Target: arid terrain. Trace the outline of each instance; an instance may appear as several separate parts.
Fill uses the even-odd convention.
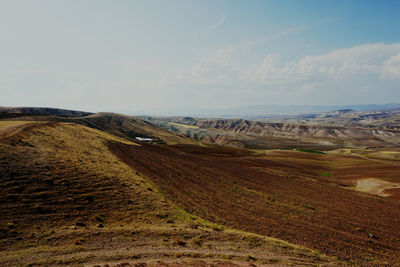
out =
[[[219,148],[202,148],[191,146],[132,146],[121,144],[111,144],[111,150],[128,164],[143,173],[159,186],[165,194],[176,201],[189,212],[218,223],[260,234],[275,237],[321,251],[326,254],[351,262],[386,262],[398,263],[400,246],[397,235],[400,225],[400,204],[398,200],[398,189],[391,189],[386,198],[377,196],[382,194],[368,194],[357,192],[357,185],[352,183],[373,177],[392,182],[398,187],[400,167],[384,162],[374,162],[357,156],[317,155],[308,153],[287,151],[273,151],[260,155],[234,149],[230,150]],[[348,168],[349,163],[356,167]]]
[[[400,147],[400,132],[397,128],[399,110],[388,112],[344,112],[340,111],[323,114],[314,119],[302,120],[302,116],[277,122],[252,121],[241,119],[203,119],[187,117],[141,117],[144,119],[177,134],[192,138],[206,144],[218,144],[233,147],[255,149],[271,149],[298,148],[322,150],[331,150],[344,147],[359,148],[396,147]],[[366,117],[371,118],[366,121]]]
[[[36,265],[139,266],[262,266],[266,265],[333,266],[343,265],[382,266],[400,266],[400,160],[399,135],[395,129],[370,129],[361,127],[331,126],[306,127],[300,124],[290,127],[283,123],[272,130],[272,124],[248,122],[244,120],[226,121],[169,118],[163,125],[180,129],[178,134],[159,127],[135,117],[108,113],[97,114],[49,109],[3,109],[0,113],[0,184],[2,192],[0,196],[0,266]],[[152,138],[152,143],[137,142],[136,137]],[[226,143],[214,141],[225,136]],[[182,129],[193,131],[186,135]]]

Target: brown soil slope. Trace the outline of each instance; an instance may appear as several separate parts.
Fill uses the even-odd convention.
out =
[[[76,123],[109,133],[126,139],[135,140],[135,137],[148,137],[154,139],[155,142],[171,144],[185,143],[186,144],[196,144],[191,140],[183,136],[179,136],[159,127],[135,117],[112,113],[91,113],[76,111],[45,108],[4,108],[4,110],[0,109],[0,120],[5,121],[7,120],[12,121],[18,120],[37,121],[67,122]]]
[[[0,266],[40,265],[45,266],[65,265],[69,266],[113,262],[133,262],[142,266],[147,262],[156,262],[160,260],[182,259],[185,266],[185,259],[204,259],[212,265],[214,261],[235,262],[248,265],[248,261],[258,264],[266,263],[318,265],[335,261],[306,249],[293,246],[285,242],[244,232],[225,229],[182,211],[158,192],[155,186],[121,161],[108,150],[106,143],[111,142],[136,146],[131,142],[91,128],[71,123],[43,123],[37,124],[28,122],[16,131],[0,137],[0,253]]]
[[[73,118],[71,121],[96,129],[107,132],[120,137],[135,140],[135,137],[149,137],[155,139],[155,141],[161,141],[170,144],[175,144],[179,143],[192,144],[196,143],[189,139],[172,133],[164,129],[157,127],[150,123],[134,117],[111,113],[99,113],[81,118]]]
[[[192,146],[162,146],[156,145],[132,146],[121,144],[109,144],[116,155],[156,183],[167,196],[177,202],[187,210],[212,221],[260,234],[272,236],[319,250],[330,255],[336,256],[351,263],[380,265],[385,264],[396,265],[400,264],[400,240],[398,234],[400,230],[400,202],[395,199],[383,198],[342,188],[321,174],[331,171],[328,163],[331,156],[291,152],[286,154],[287,160],[281,155],[268,157],[251,155],[248,151],[223,148],[204,148]]]

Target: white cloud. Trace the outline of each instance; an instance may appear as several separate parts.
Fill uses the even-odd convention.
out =
[[[391,44],[378,43],[361,45],[350,48],[334,50],[328,53],[317,55],[307,56],[294,61],[283,61],[284,56],[277,53],[268,54],[258,62],[250,62],[244,65],[242,50],[231,48],[220,49],[200,60],[190,68],[179,73],[179,77],[175,83],[178,87],[195,89],[197,95],[217,94],[223,95],[226,100],[238,101],[245,98],[254,103],[265,103],[263,99],[282,101],[291,99],[292,103],[312,101],[317,103],[346,100],[350,103],[358,103],[363,99],[371,99],[364,101],[375,102],[376,96],[380,99],[390,99],[381,101],[397,101],[392,97],[397,88],[397,79],[400,79],[400,43]]]
[[[381,70],[382,78],[390,78],[399,79],[400,77],[400,53],[394,56],[393,56],[386,61],[383,65]]]
[[[351,48],[335,50],[326,54],[314,56],[307,56],[297,61],[287,62],[280,62],[280,54],[273,54],[267,55],[254,71],[255,76],[262,82],[277,82],[275,81],[288,82],[316,79],[346,79],[353,75],[376,75],[380,78],[400,78],[400,43],[390,44],[376,43],[378,44],[368,44]]]
[[[233,62],[232,56],[234,52],[234,48],[225,48],[223,49],[219,49],[213,54],[204,58],[194,65],[193,65],[191,69],[180,72],[178,76],[180,77],[183,82],[195,83],[200,84],[206,84],[225,83],[230,81],[237,65]]]
[[[46,95],[52,98],[52,105],[67,107],[75,105],[90,110],[109,110],[113,107],[130,110],[155,106],[166,109],[184,104],[188,106],[206,106],[210,107],[247,105],[272,103],[289,104],[299,103],[310,104],[327,104],[372,102],[393,102],[400,101],[400,91],[398,87],[400,76],[400,43],[390,44],[377,43],[357,46],[351,48],[335,50],[324,54],[306,56],[297,60],[284,60],[285,56],[277,53],[271,53],[257,59],[247,57],[244,49],[233,47],[217,49],[186,68],[175,66],[171,63],[160,60],[148,61],[132,60],[117,62],[103,73],[95,72],[55,72],[32,69],[16,69],[16,72],[0,70],[0,84],[3,99],[8,96],[8,105],[31,105],[48,105],[41,96]],[[30,88],[34,88],[37,96],[23,97]],[[69,92],[67,98],[57,92]],[[113,75],[107,75],[109,70],[114,70]],[[20,99],[27,99],[26,104],[22,103]]]
[[[280,64],[280,54],[276,53],[266,56],[260,65],[255,71],[257,76],[263,81],[276,78],[279,74]]]
[[[248,66],[244,65],[238,60],[236,60],[236,50],[232,48],[225,48],[216,50],[213,54],[205,57],[195,64],[188,70],[181,71],[179,75],[181,82],[188,82],[192,84],[213,84],[218,86],[218,83],[237,85],[240,84],[246,84],[246,86],[263,85],[290,84],[299,88],[306,84],[321,84],[325,81],[333,80],[338,81],[350,80],[371,75],[376,77],[376,79],[400,79],[400,43],[391,44],[377,43],[375,44],[367,44],[345,49],[338,49],[325,54],[304,57],[296,61],[291,61],[283,62],[280,53],[273,53],[266,56],[258,63]]]

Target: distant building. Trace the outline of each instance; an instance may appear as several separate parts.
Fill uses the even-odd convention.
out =
[[[141,142],[143,142],[152,143],[153,139],[149,138],[137,137],[135,137],[135,139]]]

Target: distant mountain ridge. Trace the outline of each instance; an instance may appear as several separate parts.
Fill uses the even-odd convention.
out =
[[[266,105],[248,106],[223,110],[226,114],[241,115],[251,115],[274,114],[293,114],[316,113],[321,113],[342,110],[366,111],[381,110],[400,109],[400,104],[396,103],[390,103],[381,105],[377,104],[363,105],[337,105],[333,106],[317,105]]]
[[[390,103],[386,104],[376,104],[354,105],[333,105],[329,106],[325,105],[254,105],[230,108],[210,109],[189,108],[185,109],[179,109],[161,112],[149,112],[145,115],[181,116],[203,117],[226,118],[247,118],[261,116],[289,115],[310,114],[317,114],[341,110],[366,111],[400,109],[400,103]]]
[[[43,107],[0,107],[0,113],[3,117],[7,115],[10,116],[19,116],[23,115],[30,116],[48,116],[69,117],[84,117],[90,115],[94,113],[88,112],[71,110],[55,108]]]
[[[260,117],[310,114],[320,114],[329,112],[346,111],[383,111],[396,109],[400,109],[400,103],[389,103],[387,104],[348,105],[334,105],[330,106],[324,105],[254,105],[230,108],[208,109],[195,108],[179,109],[173,109],[170,111],[157,111],[140,114],[145,116],[148,115],[152,116],[156,115],[169,116],[181,116],[225,118],[241,118],[250,119],[253,117]],[[54,108],[42,107],[8,107],[0,106],[0,114],[3,116],[7,115],[11,116],[15,115],[19,116],[22,114],[30,116],[47,116],[70,117],[84,117],[95,113],[89,112]]]

